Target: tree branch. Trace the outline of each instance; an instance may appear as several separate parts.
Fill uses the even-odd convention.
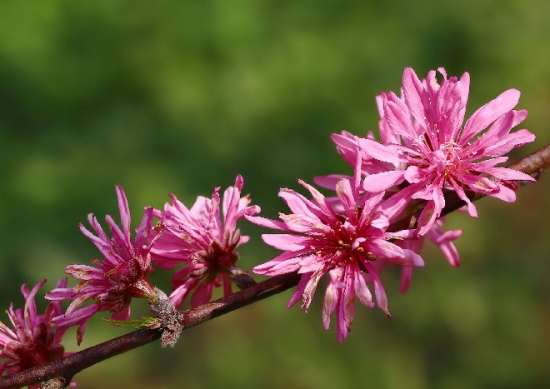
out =
[[[40,366],[33,367],[20,372],[0,378],[0,389],[11,389],[33,384],[55,378],[61,378],[68,383],[75,374],[99,362],[157,340],[162,336],[162,329],[141,329],[135,331]],[[231,295],[201,306],[187,310],[182,312],[184,329],[195,326],[212,319],[250,304],[279,293],[297,285],[301,275],[293,273],[274,277]],[[513,164],[509,167],[537,177],[550,165],[550,144]],[[466,204],[453,193],[446,200],[446,205],[443,211],[443,216],[461,207]],[[391,231],[410,227],[411,219],[414,215],[390,225]],[[482,197],[472,194],[472,199],[476,200]]]

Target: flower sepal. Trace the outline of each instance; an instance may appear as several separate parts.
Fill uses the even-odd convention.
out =
[[[127,288],[128,293],[131,297],[140,298],[146,298],[154,303],[158,302],[158,298],[154,288],[150,284],[148,280],[144,277],[132,283],[130,287]]]

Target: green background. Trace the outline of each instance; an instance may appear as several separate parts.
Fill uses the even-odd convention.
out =
[[[537,142],[512,153],[513,161],[550,142],[550,2],[545,0],[377,1],[310,0],[94,1],[1,1],[0,6],[0,160],[1,306],[24,304],[18,291],[22,282],[32,285],[47,277],[50,289],[69,263],[87,263],[99,254],[77,228],[89,212],[117,215],[114,184],[121,184],[126,189],[136,226],[146,205],[162,206],[172,192],[190,206],[197,195],[209,195],[214,186],[231,186],[237,173],[244,175],[245,190],[270,218],[287,209],[277,195],[280,186],[298,188],[294,179],[350,171],[336,151],[328,135],[346,129],[360,136],[377,128],[376,93],[399,89],[403,67],[412,66],[422,78],[430,70],[443,65],[451,75],[471,74],[471,91],[467,115],[510,87],[523,91],[519,106],[530,111],[523,125],[537,135]],[[290,291],[186,331],[175,348],[162,351],[158,342],[93,367],[75,377],[80,388],[372,388],[546,388],[550,379],[550,284],[548,280],[550,179],[543,177],[540,183],[519,190],[515,205],[488,198],[479,202],[479,220],[463,214],[450,216],[449,227],[465,229],[458,243],[463,265],[454,270],[433,247],[425,247],[426,268],[416,271],[409,294],[399,295],[397,268],[382,273],[394,318],[389,322],[379,309],[372,311],[356,304],[357,314],[347,341],[337,345],[334,329],[322,331],[320,292],[307,315],[297,307],[285,310]],[[271,258],[277,253],[260,242],[261,229],[241,223],[242,230],[253,237],[240,251],[242,267],[250,268]],[[93,318],[82,346],[90,346],[128,331]],[[156,272],[155,283],[167,290],[169,275]],[[137,301],[134,316],[146,313],[146,303]],[[67,350],[77,350],[72,331],[67,338]]]

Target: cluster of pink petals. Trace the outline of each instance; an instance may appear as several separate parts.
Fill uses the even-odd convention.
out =
[[[334,142],[339,153],[352,168],[358,157],[362,159],[361,174],[368,176],[372,174],[405,169],[407,165],[401,164],[393,164],[379,161],[366,153],[360,147],[360,139],[365,139],[343,130],[341,134],[332,134],[331,138]],[[439,218],[433,223],[426,234],[413,239],[395,242],[400,246],[420,253],[426,237],[440,249],[450,265],[456,267],[460,266],[460,258],[453,242],[462,235],[462,230],[443,230],[444,218]],[[324,188],[334,190],[339,179],[347,176],[339,174],[334,174],[327,176],[314,177],[315,183]],[[402,270],[401,284],[399,289],[400,293],[406,293],[410,286],[412,275],[412,267],[404,266]],[[390,132],[384,120],[380,120],[380,137],[383,144],[400,140]],[[327,198],[336,209],[341,209],[340,200],[336,196]],[[386,189],[386,196],[397,193],[400,189],[396,186]],[[380,95],[377,99],[379,110],[382,110]],[[374,140],[374,136],[369,132],[367,139]]]
[[[278,195],[288,204],[292,214],[279,214],[281,221],[258,217],[246,217],[250,221],[261,226],[278,230],[285,233],[262,235],[264,242],[284,252],[270,261],[254,268],[255,273],[271,276],[295,272],[302,274],[298,287],[288,303],[288,308],[303,298],[302,309],[308,310],[320,279],[328,273],[329,279],[323,306],[323,322],[325,330],[329,328],[330,316],[336,311],[337,337],[339,343],[346,338],[355,314],[354,301],[356,296],[366,307],[373,308],[375,304],[367,284],[373,283],[377,305],[389,316],[387,297],[379,276],[386,261],[408,267],[423,266],[423,260],[415,251],[404,248],[390,241],[415,237],[413,231],[405,230],[391,233],[386,231],[393,213],[382,211],[384,193],[375,194],[360,192],[361,179],[360,174],[361,159],[359,156],[354,177],[351,182],[348,178],[340,178],[336,185],[336,193],[341,207],[337,207],[317,190],[303,181],[298,182],[312,194],[311,200],[292,190],[283,188]]]
[[[373,282],[379,306],[387,313],[387,301],[378,275],[385,262],[402,265],[400,292],[406,292],[411,282],[413,267],[421,264],[419,253],[426,237],[437,245],[452,266],[460,266],[459,254],[453,243],[461,234],[460,230],[443,230],[444,218],[440,217],[445,203],[444,192],[453,190],[464,201],[471,216],[478,215],[466,192],[477,192],[511,202],[515,201],[514,185],[511,181],[520,180],[535,181],[532,177],[514,170],[496,166],[508,160],[503,155],[515,148],[535,140],[534,135],[524,129],[511,133],[512,128],[521,123],[527,115],[526,110],[514,111],[520,96],[518,90],[508,90],[475,112],[463,125],[469,90],[469,76],[466,72],[460,79],[453,77],[448,79],[444,69],[438,69],[442,76],[441,84],[437,80],[435,71],[429,72],[426,80],[420,80],[411,68],[404,70],[401,99],[391,92],[378,95],[377,103],[381,119],[379,123],[381,144],[369,133],[364,139],[346,132],[332,135],[338,151],[355,170],[354,178],[338,174],[314,178],[317,185],[337,191],[335,197],[325,197],[312,187],[299,181],[314,196],[311,201],[291,190],[284,189],[279,193],[294,213],[288,215],[280,214],[281,221],[255,217],[247,217],[251,222],[288,233],[263,236],[265,242],[285,252],[272,260],[255,268],[255,272],[271,276],[296,271],[304,275],[288,306],[303,298],[303,308],[307,309],[320,278],[329,272],[330,278],[326,293],[323,314],[324,326],[328,328],[331,313],[337,311],[338,340],[342,341],[346,336],[353,317],[353,300],[356,295],[365,305],[372,307],[374,302],[365,282]],[[389,222],[412,214],[421,203],[425,203],[415,231],[386,232]],[[408,262],[401,256],[390,255],[397,248],[409,258]],[[388,239],[397,240],[391,244]]]
[[[379,98],[379,107],[382,117],[380,126],[391,140],[381,144],[371,139],[359,139],[362,152],[378,161],[395,165],[395,169],[371,174],[364,179],[364,189],[373,193],[381,192],[406,182],[408,186],[395,195],[389,206],[406,203],[414,199],[428,200],[419,220],[418,234],[424,236],[440,215],[445,203],[444,190],[455,191],[459,197],[467,203],[469,215],[477,217],[477,209],[467,196],[466,191],[477,192],[511,202],[515,201],[515,194],[509,181],[520,180],[535,181],[532,177],[512,169],[495,166],[508,160],[502,156],[515,148],[535,140],[535,136],[524,128],[511,134],[511,129],[521,123],[527,115],[527,111],[513,109],[518,103],[520,92],[514,89],[508,90],[480,108],[463,125],[469,90],[469,76],[466,72],[460,79],[453,77],[448,79],[444,69],[438,69],[443,78],[440,85],[437,80],[435,71],[430,71],[426,79],[420,80],[411,68],[406,68],[403,75],[402,98],[391,92],[382,94]]]
[[[36,292],[45,284],[46,280],[44,280],[29,290],[26,285],[22,286],[21,291],[25,299],[24,309],[14,309],[12,303],[7,313],[12,325],[12,329],[0,321],[0,360],[4,360],[0,365],[0,377],[5,372],[12,374],[34,366],[38,366],[66,355],[64,348],[60,343],[66,327],[59,327],[53,330],[49,323],[52,318],[63,313],[59,302],[53,302],[48,305],[44,314],[38,314],[35,299]],[[67,279],[58,281],[57,288],[66,287]],[[29,385],[30,389],[40,389],[40,384]],[[76,386],[72,381],[71,386]]]
[[[88,319],[98,311],[107,311],[112,312],[112,320],[127,320],[130,316],[130,302],[133,297],[144,297],[155,300],[156,294],[146,277],[151,270],[151,261],[150,250],[155,241],[150,239],[152,229],[153,207],[146,207],[141,223],[136,230],[135,241],[131,240],[131,224],[130,213],[127,199],[123,190],[120,186],[116,187],[122,230],[110,215],[105,217],[113,238],[109,238],[93,214],[88,214],[88,221],[97,235],[93,234],[80,223],[80,228],[83,234],[93,242],[103,256],[103,260],[92,260],[94,266],[82,265],[70,265],[65,269],[66,273],[80,280],[79,284],[72,288],[62,287],[55,288],[46,295],[46,299],[53,301],[72,300],[65,313],[56,317],[51,321],[57,326],[65,327],[79,324],[77,337],[79,345],[82,340]],[[93,300],[92,304],[82,308],[83,303],[89,300]]]
[[[249,236],[241,236],[240,230],[236,228],[237,221],[245,215],[253,215],[261,211],[257,205],[250,206],[250,196],[240,197],[244,183],[243,178],[238,174],[234,186],[229,187],[224,191],[222,204],[223,220],[220,214],[220,187],[215,188],[212,194],[212,198],[198,197],[194,205],[189,209],[173,195],[171,195],[172,203],[166,203],[164,211],[154,210],[154,216],[160,219],[164,230],[151,251],[154,264],[164,269],[170,269],[179,264],[188,265],[176,271],[173,277],[173,291],[169,298],[177,308],[194,289],[190,304],[195,307],[204,304],[211,300],[214,287],[223,286],[224,294],[228,296],[231,292],[231,273],[234,269],[238,256],[234,249],[249,240]]]
[[[367,154],[360,147],[360,139],[365,139],[344,131],[340,134],[332,134],[332,138],[338,151],[347,163],[353,167],[358,157],[362,159],[361,174],[367,176],[374,174],[407,168],[404,164],[395,164],[379,161]],[[458,252],[453,242],[462,235],[462,230],[443,230],[444,218],[440,218],[435,221],[424,236],[419,236],[415,239],[402,240],[395,243],[400,246],[420,253],[426,237],[436,245],[450,264],[456,268],[461,264]],[[320,186],[335,191],[337,181],[348,176],[337,174],[314,177],[314,181]],[[403,266],[400,288],[400,293],[406,293],[410,285],[412,277],[412,267]],[[379,129],[382,143],[399,140],[388,129],[383,120],[381,120]],[[335,209],[343,209],[338,196],[326,198]],[[396,186],[386,189],[386,196],[397,193],[400,189]],[[369,132],[367,139],[374,140],[374,136]],[[381,110],[381,99],[376,98]],[[398,208],[394,208],[392,212],[398,212]],[[394,217],[397,221],[401,216]]]

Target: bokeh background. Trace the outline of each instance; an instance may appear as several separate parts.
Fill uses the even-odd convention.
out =
[[[93,2],[62,0],[0,1],[0,304],[7,309],[10,301],[21,307],[20,285],[48,278],[50,289],[69,263],[85,263],[99,255],[77,227],[89,212],[117,215],[114,184],[124,185],[136,224],[145,205],[163,206],[171,192],[190,205],[197,195],[209,195],[215,186],[230,186],[239,172],[245,179],[245,190],[270,218],[287,209],[277,195],[280,186],[298,188],[294,179],[350,171],[336,151],[328,135],[346,129],[361,136],[377,128],[376,93],[399,88],[403,67],[412,66],[420,76],[442,65],[453,76],[468,71],[472,77],[468,114],[510,87],[523,91],[519,106],[530,111],[523,125],[537,135],[536,143],[512,152],[513,161],[550,142],[550,2],[543,0],[352,1],[219,0],[185,1],[97,0]],[[290,291],[186,331],[175,349],[161,350],[158,342],[88,369],[76,377],[79,388],[364,388],[547,388],[550,381],[549,195],[550,178],[543,176],[539,183],[520,189],[515,205],[488,198],[479,202],[479,220],[458,214],[449,216],[449,227],[465,229],[457,243],[463,260],[460,269],[451,268],[433,247],[425,247],[426,268],[416,271],[409,294],[399,295],[397,268],[383,272],[393,318],[389,322],[381,311],[359,306],[349,339],[339,346],[333,329],[322,331],[320,293],[308,313],[285,307]],[[241,248],[241,266],[248,268],[272,258],[277,252],[261,244],[261,229],[240,223],[253,240]],[[126,333],[128,328],[114,328],[98,318],[90,322],[83,347]],[[156,273],[155,284],[168,290],[168,275]],[[147,313],[146,304],[135,302],[135,317]],[[66,349],[78,350],[71,332]]]

